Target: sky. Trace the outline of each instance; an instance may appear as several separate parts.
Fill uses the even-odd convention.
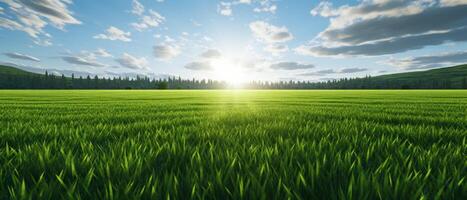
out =
[[[467,0],[370,0],[350,1],[278,0],[97,0],[0,0],[0,62],[29,69],[48,70],[56,73],[95,74],[101,76],[121,76],[138,74],[156,77],[161,77],[169,75],[201,79],[207,78],[239,83],[254,80],[272,81],[293,80],[323,81],[347,77],[359,77],[443,67],[467,62]]]

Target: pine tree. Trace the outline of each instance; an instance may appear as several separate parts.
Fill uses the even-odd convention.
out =
[[[99,79],[97,75],[95,75],[94,80],[93,88],[97,89],[98,87],[99,89]]]

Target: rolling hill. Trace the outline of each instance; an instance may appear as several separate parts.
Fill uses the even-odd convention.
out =
[[[0,65],[0,74],[7,75],[11,75],[28,76],[37,75],[41,75],[43,74],[39,74],[32,72],[27,71],[14,67],[2,65]]]
[[[382,82],[389,81],[405,83],[418,82],[425,82],[430,83],[437,82],[441,84],[448,82],[455,88],[462,87],[467,76],[467,64],[463,64],[465,65],[461,65],[450,67],[440,68],[423,71],[410,72],[402,73],[392,74],[377,76],[373,77],[373,80],[377,82]]]

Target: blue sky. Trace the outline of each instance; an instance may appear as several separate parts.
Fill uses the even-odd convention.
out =
[[[143,74],[153,76],[168,74],[191,78],[208,78],[232,81],[265,80],[308,80],[315,81],[434,68],[467,62],[467,36],[463,31],[467,29],[467,0],[376,0],[350,1],[272,0],[234,0],[230,1],[204,0],[110,0],[89,1],[55,0],[0,0],[0,62],[24,67],[54,70],[59,73],[84,72],[105,76],[131,74]]]

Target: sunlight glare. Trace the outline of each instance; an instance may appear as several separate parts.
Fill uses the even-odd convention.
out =
[[[237,88],[241,87],[242,84],[246,82],[246,78],[244,72],[243,74],[242,68],[239,62],[237,62],[231,59],[225,58],[221,58],[215,59],[212,64],[214,69],[214,74],[216,78],[216,79],[220,80],[225,81],[232,87]]]

